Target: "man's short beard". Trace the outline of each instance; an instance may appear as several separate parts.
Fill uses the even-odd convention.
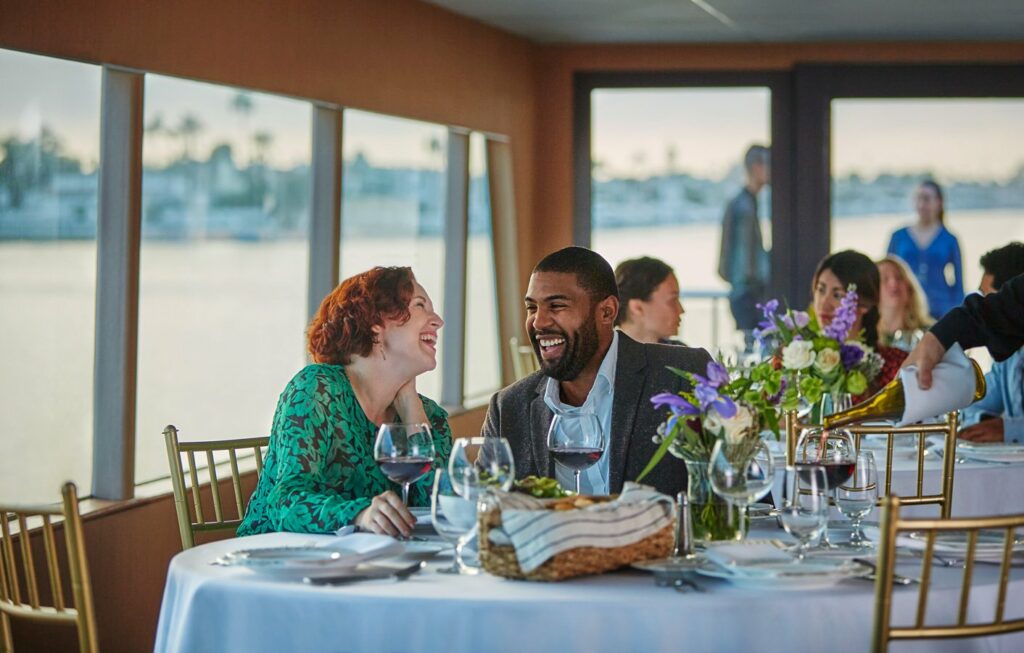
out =
[[[599,342],[595,316],[592,313],[572,336],[566,333],[561,334],[565,339],[565,352],[556,363],[548,363],[541,355],[539,342],[536,333],[533,339],[534,348],[542,369],[546,375],[559,381],[571,381],[579,375],[597,352],[599,347]]]

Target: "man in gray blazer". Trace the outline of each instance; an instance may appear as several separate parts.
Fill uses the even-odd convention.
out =
[[[687,381],[668,370],[668,366],[703,375],[711,358],[705,350],[672,345],[642,344],[613,329],[618,311],[617,289],[612,268],[601,256],[585,248],[569,247],[546,256],[533,270],[526,297],[526,329],[542,369],[493,395],[481,434],[507,438],[512,447],[517,479],[530,475],[557,477],[564,487],[570,488],[571,471],[556,465],[547,451],[547,436],[554,412],[572,415],[580,412],[593,413],[601,421],[606,440],[605,452],[600,461],[581,474],[586,476],[581,492],[603,494],[620,492],[625,481],[636,479],[658,447],[651,439],[666,416],[664,410],[654,410],[649,398],[662,391],[676,392],[687,387]],[[686,490],[686,468],[681,460],[667,455],[643,481],[670,495]]]

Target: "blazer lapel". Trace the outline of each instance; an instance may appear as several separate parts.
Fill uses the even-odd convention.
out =
[[[647,366],[646,352],[643,346],[620,332],[618,357],[616,367],[614,391],[611,420],[611,432],[606,434],[611,450],[609,460],[609,492],[620,492],[623,484],[628,453],[638,409],[643,398],[645,376],[644,371]]]
[[[541,375],[541,380],[537,385],[536,394],[530,405],[530,415],[529,424],[533,455],[538,476],[546,476],[554,478],[554,470],[547,446],[547,435],[553,415],[543,399],[548,377]]]

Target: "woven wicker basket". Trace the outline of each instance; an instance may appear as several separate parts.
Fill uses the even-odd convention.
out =
[[[501,526],[501,510],[497,506],[479,514],[479,551],[482,568],[489,573],[506,578],[540,581],[557,581],[578,576],[604,573],[640,561],[667,557],[672,550],[674,535],[672,523],[644,539],[629,545],[614,548],[578,547],[557,554],[529,573],[524,573],[518,563],[514,547],[510,545],[496,545],[489,540],[490,529]],[[609,500],[604,497],[594,497],[595,501]],[[546,505],[554,505],[553,500]]]

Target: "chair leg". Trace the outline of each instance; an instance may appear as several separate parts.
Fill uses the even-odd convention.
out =
[[[13,643],[9,617],[5,614],[0,614],[0,653],[9,653],[13,652]]]

